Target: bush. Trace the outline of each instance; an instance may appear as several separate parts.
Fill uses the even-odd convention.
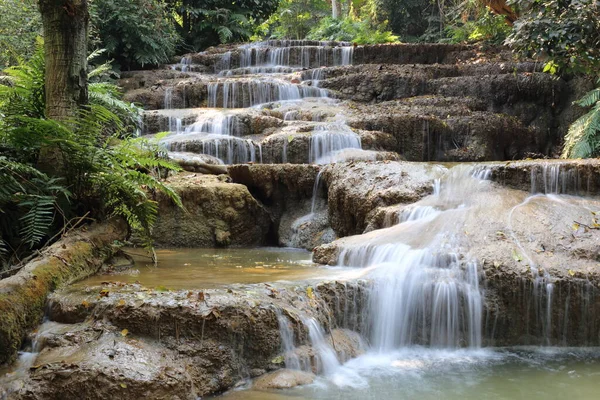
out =
[[[319,24],[308,33],[307,39],[316,40],[325,40],[348,41],[360,44],[376,44],[398,42],[398,37],[393,35],[391,31],[384,30],[379,27],[373,27],[368,20],[359,21],[349,17],[341,19],[333,19],[328,17],[321,20]]]
[[[500,44],[504,42],[511,31],[511,27],[506,22],[506,18],[501,15],[497,15],[493,13],[486,8],[484,8],[477,17],[472,20],[463,21],[459,20],[453,25],[449,26],[446,31],[450,38],[450,42],[454,43],[475,42],[483,41],[496,44]]]
[[[37,0],[0,0],[0,68],[18,64],[20,60],[27,59],[32,56],[35,49],[35,43],[36,37],[40,35],[42,30],[41,18],[37,8]]]
[[[224,43],[238,42],[248,40],[257,25],[268,19],[275,11],[279,5],[279,0],[237,0],[230,2],[225,2],[221,0],[166,0],[172,13],[177,17],[177,28],[183,40],[183,51],[198,51],[207,47]]]
[[[590,111],[574,122],[570,127],[565,139],[562,156],[564,158],[583,158],[596,157],[600,156],[600,87],[586,94],[583,98],[576,102],[577,105],[588,108],[591,107]],[[597,84],[600,85],[600,79]]]
[[[280,0],[278,9],[265,21],[256,27],[251,40],[259,40],[267,38],[276,39],[294,39],[299,40],[304,39],[313,27],[323,18],[330,14],[330,5],[325,0]]]
[[[106,48],[108,57],[114,58],[121,68],[129,68],[148,65],[155,65],[168,62],[173,56],[180,40],[175,28],[175,23],[168,13],[164,2],[160,0],[93,0],[90,4],[90,12],[92,20],[92,30],[97,37],[98,47]]]
[[[556,72],[580,72],[596,75],[600,69],[600,8],[596,0],[536,0],[532,2],[521,2],[526,9],[515,23],[514,29],[507,42],[513,49],[527,55],[548,57],[551,68]]]

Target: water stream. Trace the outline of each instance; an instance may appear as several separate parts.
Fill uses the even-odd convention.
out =
[[[242,137],[236,119],[243,118],[243,113],[231,114],[233,110],[241,111],[264,107],[274,103],[290,103],[299,105],[308,100],[319,98],[334,103],[327,90],[318,87],[318,80],[322,78],[321,68],[317,68],[310,81],[300,82],[298,73],[307,68],[336,65],[348,65],[352,63],[354,48],[350,43],[342,42],[288,41],[268,41],[240,46],[237,50],[224,53],[216,64],[215,75],[208,75],[206,106],[213,109],[209,115],[203,112],[193,124],[184,127],[182,119],[169,115],[168,128],[172,134],[163,141],[168,150],[179,152],[191,151],[216,157],[227,164],[263,162],[261,139],[253,137]],[[361,138],[347,126],[343,114],[339,113],[331,123],[316,125],[310,138],[309,152],[306,156],[309,163],[326,163],[345,160],[344,149],[355,149],[354,155],[361,150]],[[173,87],[165,89],[164,109],[173,109]],[[191,58],[184,58],[174,68],[187,72],[192,67]],[[295,120],[298,112],[294,110],[286,113],[283,119],[290,122]],[[284,141],[281,162],[288,162],[288,143]],[[315,122],[320,121],[319,113],[314,112]],[[191,147],[188,142],[195,142]]]

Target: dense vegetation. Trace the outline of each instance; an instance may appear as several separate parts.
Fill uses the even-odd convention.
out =
[[[154,190],[164,191],[178,204],[179,200],[174,192],[159,179],[168,171],[178,169],[162,156],[157,146],[134,136],[137,107],[120,101],[118,87],[100,80],[110,67],[104,65],[90,71],[89,104],[80,110],[74,118],[62,121],[45,118],[45,63],[43,51],[40,45],[32,58],[4,71],[0,87],[0,200],[0,265],[17,262],[23,255],[52,241],[62,234],[84,222],[94,219],[121,216],[128,222],[131,229],[139,232],[147,239],[157,212],[156,204],[148,195]],[[40,161],[41,150],[49,147],[59,151],[61,164],[45,165]]]

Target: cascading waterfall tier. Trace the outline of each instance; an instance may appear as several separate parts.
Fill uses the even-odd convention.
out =
[[[316,68],[326,66],[340,66],[352,64],[354,51],[354,47],[351,43],[342,42],[296,41],[273,41],[259,42],[241,46],[236,52],[226,52],[215,66],[216,73],[239,68],[274,67]],[[255,70],[258,74],[260,70]]]
[[[336,123],[317,126],[310,138],[310,148],[309,163],[325,164],[338,161],[339,153],[346,149],[361,149],[361,137],[354,132],[342,121]]]
[[[440,183],[439,192],[426,199],[425,204],[417,204],[405,212],[396,226],[382,230],[379,235],[361,245],[342,249],[338,259],[340,265],[366,268],[373,283],[368,313],[370,319],[364,328],[374,349],[379,352],[387,352],[411,345],[424,345],[441,348],[480,347],[482,342],[483,291],[479,284],[480,274],[477,262],[464,256],[469,253],[460,239],[461,226],[470,207],[469,193],[484,190],[489,183],[484,179],[490,176],[486,170],[460,166],[451,169]]]
[[[180,152],[197,152],[219,158],[226,163],[262,162],[262,148],[255,138],[243,138],[234,115],[227,110],[255,107],[276,102],[290,102],[287,104],[300,104],[307,99],[329,99],[329,92],[317,86],[323,75],[322,67],[315,70],[311,80],[303,83],[295,77],[286,76],[307,68],[352,64],[354,46],[348,42],[277,40],[248,44],[224,53],[215,65],[216,76],[207,85],[207,107],[219,109],[207,115],[203,113],[195,123],[185,127],[180,118],[169,116],[168,122],[169,130],[173,135],[162,141],[169,150]],[[308,162],[322,164],[345,160],[344,150],[351,149],[356,152],[361,150],[361,138],[345,124],[340,114],[335,122],[316,126],[310,138]],[[174,68],[184,71],[192,71],[192,57],[186,56]],[[173,87],[168,87],[165,91],[164,109],[173,109]],[[288,162],[288,137],[282,141],[281,162]],[[295,121],[299,114],[297,109],[285,112],[284,121]],[[316,111],[313,119],[315,123],[324,118]],[[332,105],[336,100],[330,99]]]
[[[327,90],[294,84],[288,82],[266,81],[262,79],[245,79],[243,80],[228,80],[209,83],[208,88],[208,107],[233,108],[245,108],[257,105],[279,101],[299,100],[308,97],[327,97]]]
[[[229,164],[253,162],[262,162],[262,150],[260,146],[249,139],[244,139],[239,137],[240,130],[238,116],[234,114],[227,114],[216,110],[201,116],[192,124],[186,127],[182,132],[180,127],[176,134],[169,136],[162,142],[169,151],[184,152],[195,152],[215,157]]]

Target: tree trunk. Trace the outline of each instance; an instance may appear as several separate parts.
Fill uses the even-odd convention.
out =
[[[331,1],[332,7],[332,18],[335,19],[339,18],[341,10],[340,12],[341,5],[340,2],[342,0],[333,0]]]
[[[45,106],[46,118],[64,121],[75,116],[79,108],[87,103],[88,99],[87,84],[87,42],[89,18],[88,0],[39,0],[39,8],[41,13],[44,33],[45,69]],[[46,147],[41,149],[38,162],[41,170],[55,171],[64,165],[59,149],[55,147]]]

